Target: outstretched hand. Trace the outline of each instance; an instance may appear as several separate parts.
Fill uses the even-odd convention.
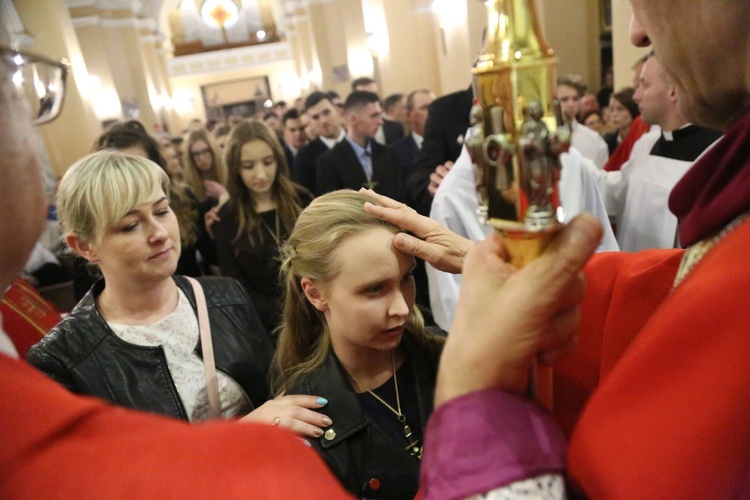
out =
[[[461,273],[463,265],[464,258],[474,245],[473,242],[458,235],[447,229],[435,221],[419,214],[413,209],[404,204],[370,190],[362,188],[360,192],[376,199],[383,206],[377,206],[370,203],[364,203],[365,211],[413,234],[399,233],[394,240],[394,244],[399,251],[424,259],[438,270],[456,274]]]
[[[322,428],[330,426],[332,422],[330,418],[313,410],[323,408],[327,402],[324,398],[319,398],[315,396],[301,395],[281,395],[268,401],[242,418],[239,422],[251,422],[268,424],[286,428],[304,437],[317,438],[324,434]]]
[[[453,325],[443,351],[436,390],[436,405],[467,393],[487,389],[498,389],[521,393],[526,390],[531,366],[534,358],[545,364],[553,363],[575,348],[580,320],[580,305],[586,292],[582,268],[598,246],[602,233],[601,223],[594,216],[584,213],[575,218],[550,244],[542,255],[520,270],[509,264],[502,237],[494,232],[472,250],[465,261],[461,293]]]

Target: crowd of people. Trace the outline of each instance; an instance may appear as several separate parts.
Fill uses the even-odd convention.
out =
[[[750,390],[745,362],[750,346],[743,323],[750,278],[743,251],[750,238],[749,63],[746,50],[725,51],[726,46],[750,49],[750,7],[745,1],[632,0],[631,41],[655,48],[636,69],[636,87],[613,92],[599,123],[613,122],[611,136],[595,130],[595,98],[570,74],[559,78],[556,95],[573,144],[563,160],[563,203],[583,212],[571,220],[539,258],[520,270],[511,266],[500,235],[465,224],[476,205],[466,151],[454,139],[468,129],[471,89],[439,97],[425,88],[381,99],[374,79],[356,80],[347,98],[320,91],[306,96],[301,110],[278,105],[263,116],[205,126],[196,119],[180,139],[151,135],[136,121],[115,124],[96,140],[91,154],[72,164],[59,182],[54,206],[61,236],[78,261],[72,266],[82,299],[33,346],[18,342],[24,325],[4,321],[0,330],[3,445],[0,449],[0,497],[246,496],[319,498],[414,498],[518,497],[667,498],[744,498],[750,495],[750,430],[742,404]],[[4,291],[19,277],[42,231],[48,206],[30,143],[34,124],[53,120],[61,106],[47,106],[33,119],[12,78],[20,65],[56,65],[3,47],[0,59],[0,285]],[[450,304],[450,321],[433,326],[429,297],[420,296],[421,260],[433,270],[462,276]],[[532,365],[555,364],[554,408],[544,409],[528,395]]]

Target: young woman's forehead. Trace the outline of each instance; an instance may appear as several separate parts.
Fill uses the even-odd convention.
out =
[[[366,282],[399,278],[413,263],[413,257],[403,254],[395,248],[393,241],[395,234],[384,228],[374,228],[348,238],[341,243],[333,255],[339,270],[339,275],[345,275],[349,281]]]

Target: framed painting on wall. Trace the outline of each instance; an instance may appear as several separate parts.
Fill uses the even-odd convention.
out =
[[[237,115],[243,117],[248,117],[262,110],[266,101],[271,100],[271,95],[268,77],[264,76],[203,85],[201,89],[207,116],[207,119],[223,120],[232,115]]]

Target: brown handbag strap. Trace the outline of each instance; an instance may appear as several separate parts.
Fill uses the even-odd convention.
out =
[[[212,341],[205,296],[201,284],[195,279],[190,277],[186,277],[193,289],[195,297],[198,316],[199,329],[202,349],[204,369],[206,380],[206,388],[208,399],[211,418],[219,418],[221,409]]]

